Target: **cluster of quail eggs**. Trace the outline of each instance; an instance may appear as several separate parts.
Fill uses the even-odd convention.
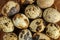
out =
[[[18,2],[12,1],[8,1],[3,7],[1,11],[2,16],[0,18],[0,28],[1,30],[0,31],[6,32],[7,33],[3,36],[3,40],[51,40],[51,38],[54,39],[54,40],[59,38],[60,34],[60,26],[57,24],[56,23],[60,21],[60,12],[56,10],[57,9],[50,7],[54,4],[54,0],[23,0],[20,2],[24,4],[24,5],[28,4],[25,8],[23,12],[22,13],[20,12],[21,8],[21,6]],[[13,32],[16,26],[16,28],[20,30],[17,31],[21,30],[20,31],[18,34],[20,35],[18,35]],[[35,1],[35,5],[34,3]]]

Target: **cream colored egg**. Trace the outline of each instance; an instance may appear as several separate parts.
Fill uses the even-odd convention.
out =
[[[21,14],[16,14],[13,18],[13,22],[14,24],[17,28],[22,29],[28,28],[29,23],[29,19],[23,14],[19,13]]]

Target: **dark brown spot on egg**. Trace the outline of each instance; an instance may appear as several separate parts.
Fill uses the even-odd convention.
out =
[[[56,31],[56,29],[52,30],[55,31]]]
[[[13,36],[16,37],[16,35]]]
[[[53,25],[57,27],[57,25],[55,24]]]
[[[34,8],[33,6],[33,10],[34,12]]]
[[[26,19],[23,20],[27,23],[25,24],[28,24],[28,20]]]
[[[13,35],[12,32],[11,35]]]
[[[24,37],[23,36],[23,34],[21,34],[20,38]]]
[[[53,26],[52,22],[50,25],[51,26]]]
[[[39,40],[39,35],[35,35],[33,38],[33,40]]]
[[[22,31],[22,35],[23,34],[26,32]]]
[[[30,18],[32,16],[28,13],[27,13]]]
[[[36,28],[36,32],[37,31],[41,30],[41,26],[39,26]]]
[[[49,15],[48,18],[51,18]]]
[[[36,22],[37,25],[41,24],[39,23],[41,22]]]
[[[11,22],[10,20],[9,22]]]
[[[7,23],[3,23],[7,26],[9,25]]]
[[[24,39],[27,40],[27,37],[29,36],[25,35],[24,34]]]
[[[16,35],[12,33],[10,34],[13,35],[15,38],[16,36]]]
[[[18,4],[14,7],[17,9],[17,8],[21,6]],[[17,11],[19,11],[18,9]],[[19,9],[20,9],[21,8],[19,8]]]
[[[49,35],[51,33],[47,32],[45,32]]]
[[[47,26],[44,31],[46,32],[48,30]]]
[[[29,36],[29,32],[27,32],[27,36]]]
[[[10,37],[12,37],[11,35]]]
[[[29,36],[29,32],[28,31],[24,37],[25,40],[32,40],[32,37]]]
[[[29,11],[31,11],[31,8],[29,8]]]
[[[53,25],[57,28],[58,28],[58,25],[56,24]]]

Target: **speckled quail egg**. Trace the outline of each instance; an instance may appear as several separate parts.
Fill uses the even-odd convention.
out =
[[[47,25],[46,30],[46,34],[50,37],[54,39],[55,39],[59,38],[60,34],[60,28],[57,24],[53,24],[51,23]]]
[[[31,32],[27,29],[22,30],[19,34],[19,40],[32,40],[32,36]]]
[[[41,8],[46,8],[50,7],[54,4],[54,0],[37,0],[37,5]]]
[[[42,32],[43,31],[45,27],[43,19],[36,19],[31,22],[29,27],[32,32]]]
[[[34,40],[50,40],[50,38],[46,35],[42,33],[37,33],[39,32],[35,33],[34,32],[33,39]]]
[[[14,30],[14,26],[10,18],[6,17],[7,16],[4,16],[0,17],[0,28],[5,32],[12,32]]]
[[[2,14],[5,16],[11,16],[19,12],[20,8],[20,6],[17,2],[13,1],[9,1],[3,6],[2,10]]]
[[[7,33],[3,36],[3,40],[18,40],[17,35],[14,33]]]
[[[32,5],[28,5],[25,10],[25,14],[28,18],[33,19],[38,18],[36,17],[41,17],[42,15],[42,11],[38,6]]]
[[[48,8],[44,11],[43,16],[43,18],[48,22],[52,23],[56,23],[56,22],[60,21],[60,14],[56,9],[52,8]]]
[[[21,14],[16,14],[13,18],[13,22],[16,27],[20,29],[23,29],[28,28],[29,22],[29,20],[24,14],[20,13]]]

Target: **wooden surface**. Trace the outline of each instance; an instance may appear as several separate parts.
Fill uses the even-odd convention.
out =
[[[60,13],[60,0],[55,0],[55,2],[53,6],[52,7],[56,8]],[[2,8],[5,3],[9,1],[7,0],[0,0],[0,12]],[[3,40],[3,36],[5,33],[1,31],[0,32],[0,40]],[[13,0],[16,1],[20,4],[20,0]],[[60,22],[56,23],[60,26]],[[60,40],[60,38],[56,39],[59,40]],[[55,39],[50,39],[53,40]]]

